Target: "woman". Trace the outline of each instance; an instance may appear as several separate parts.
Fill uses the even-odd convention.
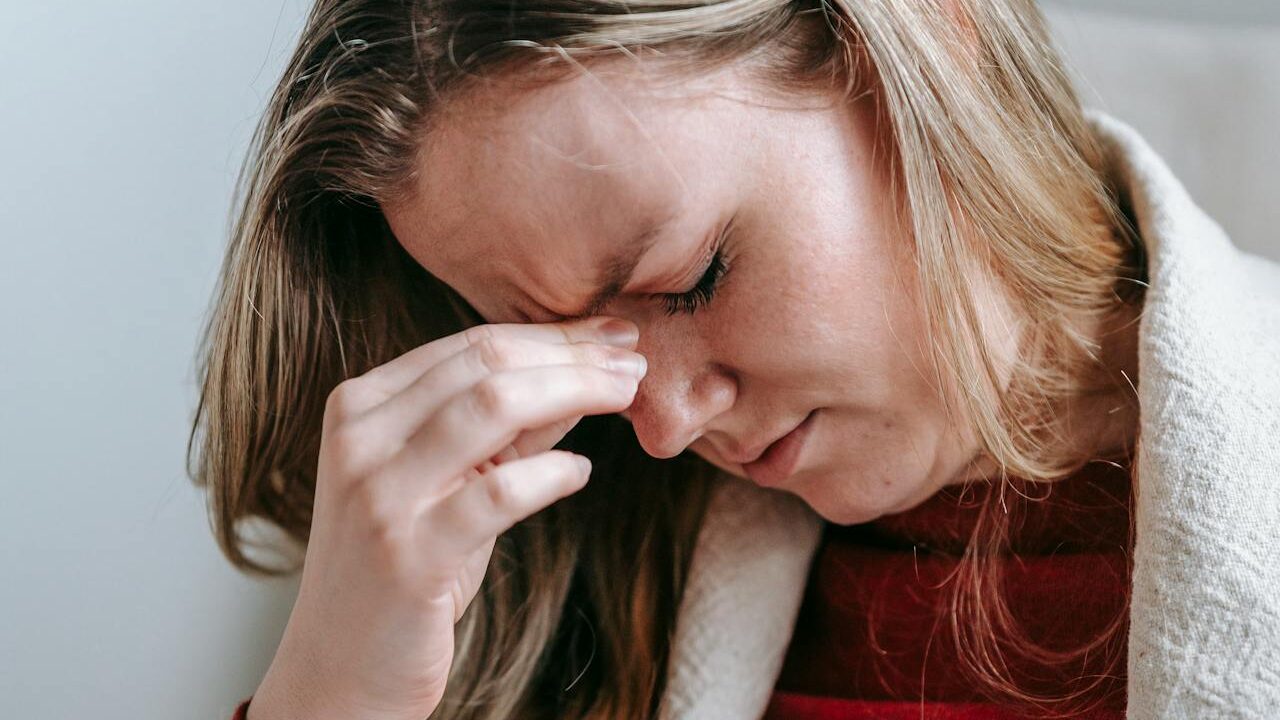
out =
[[[1275,530],[1280,462],[1266,440],[1280,430],[1280,269],[1236,251],[1127,126],[1081,110],[1032,4],[1013,0],[641,3],[319,0],[259,130],[205,348],[204,385],[193,436],[194,478],[209,488],[217,538],[238,567],[280,573],[248,555],[240,520],[264,518],[307,546],[299,598],[267,677],[238,713],[250,718],[818,717],[788,699],[779,671],[837,657],[798,658],[808,567],[834,526],[878,529],[955,503],[951,491],[976,488],[980,498],[934,620],[910,641],[951,647],[954,672],[982,703],[935,693],[933,684],[891,687],[916,717],[930,701],[951,702],[933,711],[1075,715],[1126,710],[1139,717],[1263,716],[1276,705],[1280,667]],[[1111,618],[1063,649],[1027,632],[1007,603],[1025,492],[1083,486],[1098,463],[1117,465],[1125,482],[1123,577]],[[884,716],[905,706],[874,703],[859,685],[845,711]]]

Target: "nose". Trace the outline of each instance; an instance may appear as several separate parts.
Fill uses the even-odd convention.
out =
[[[687,339],[657,336],[652,331],[648,334],[642,332],[636,350],[645,356],[649,370],[639,384],[633,403],[622,415],[630,421],[642,448],[650,455],[657,458],[670,458],[679,454],[701,435],[712,420],[733,406],[737,391],[737,383],[731,372],[721,364],[712,362],[700,344]]]

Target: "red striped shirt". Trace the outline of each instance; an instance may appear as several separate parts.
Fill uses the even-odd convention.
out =
[[[1024,717],[1013,704],[986,696],[961,671],[949,614],[938,609],[945,604],[948,578],[978,518],[978,502],[992,489],[977,484],[962,496],[961,488],[947,488],[914,509],[859,526],[827,525],[812,567],[797,624],[765,718],[769,720],[827,720],[854,718],[936,718],[940,720]],[[1008,490],[1010,551],[1000,556],[1008,608],[1029,639],[1057,651],[1084,645],[1117,617],[1127,622],[1129,511],[1129,471],[1097,461],[1071,477],[1048,486],[1019,484],[1027,494],[1046,499],[1028,502]],[[1080,687],[1078,678],[1102,675],[1104,653],[1100,650],[1064,669],[1025,659],[1010,669],[1039,691],[1061,692]],[[1075,717],[1107,720],[1125,717],[1124,631],[1118,637],[1118,668],[1086,697],[1100,702],[1100,708]]]

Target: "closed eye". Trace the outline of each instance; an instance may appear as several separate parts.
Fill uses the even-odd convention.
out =
[[[726,254],[726,241],[733,226],[731,220],[720,235],[711,258],[701,276],[693,288],[685,292],[676,294],[659,294],[658,297],[662,299],[668,316],[681,312],[692,314],[704,307],[712,300],[730,266]]]

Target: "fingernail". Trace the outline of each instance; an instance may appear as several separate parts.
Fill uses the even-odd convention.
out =
[[[617,373],[612,373],[611,376],[617,387],[625,393],[630,394],[635,393],[638,389],[639,378],[633,375]]]
[[[633,347],[638,339],[638,329],[633,323],[615,318],[611,318],[598,326],[597,331],[606,344],[625,347]]]
[[[642,355],[622,349],[611,350],[606,359],[606,363],[611,370],[630,375],[638,379],[643,377],[647,371],[647,361]]]

